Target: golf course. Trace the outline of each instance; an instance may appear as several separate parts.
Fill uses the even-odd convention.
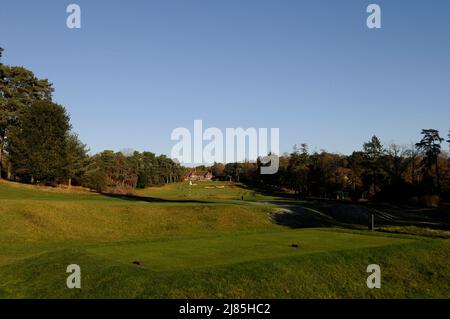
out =
[[[321,204],[284,197],[249,188],[241,184],[220,182],[178,183],[138,190],[132,195],[113,195],[96,193],[81,189],[62,189],[0,181],[0,298],[450,298],[450,242],[447,231],[419,231],[422,221],[416,221],[415,227],[405,226],[401,223],[369,231],[364,223],[368,219],[353,205],[340,207],[341,213],[330,213],[330,209]],[[381,268],[381,289],[369,289],[365,283],[369,274],[365,270],[369,264],[378,264]],[[78,264],[81,270],[81,289],[67,289],[67,265]],[[379,216],[375,221],[393,220],[396,214]]]

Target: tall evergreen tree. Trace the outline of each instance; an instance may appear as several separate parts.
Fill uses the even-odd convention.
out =
[[[80,184],[81,179],[86,170],[88,156],[87,155],[87,150],[86,145],[81,142],[76,134],[72,133],[69,133],[66,138],[66,149],[67,147],[66,153],[67,155],[65,169],[65,174],[68,179],[68,187],[71,188],[73,179],[76,179],[77,184]]]
[[[5,65],[1,61],[3,49],[0,47],[0,169],[3,168],[4,158],[4,152],[8,142],[8,133],[11,128],[19,124],[21,116],[32,103],[40,100],[51,101],[53,89],[51,84],[46,80],[38,79],[31,71],[21,67],[13,67]]]
[[[35,181],[49,183],[55,183],[67,178],[68,151],[67,136],[70,129],[69,117],[63,107],[48,101],[39,101],[34,103],[25,111],[21,117],[20,126],[14,126],[9,137],[8,149],[13,170],[23,178],[29,178],[32,182]]]
[[[435,170],[434,174],[436,179],[437,192],[440,193],[441,187],[440,180],[439,165],[438,161],[441,150],[441,144],[444,139],[440,137],[438,130],[432,129],[423,129],[421,133],[423,136],[422,140],[416,144],[417,149],[423,153],[424,157],[422,162],[424,170],[427,174],[431,175],[432,168],[434,165]]]
[[[384,149],[381,142],[378,137],[374,135],[369,142],[363,144],[363,149],[365,160],[366,174],[372,187],[372,193],[375,194],[382,178],[383,174],[382,166],[380,162],[384,153]]]

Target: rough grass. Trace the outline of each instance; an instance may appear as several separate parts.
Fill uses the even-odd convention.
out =
[[[0,298],[258,298],[420,298],[449,298],[450,258],[450,244],[449,240],[336,229],[332,228],[292,230],[272,223],[270,217],[273,207],[263,202],[275,199],[236,185],[228,187],[222,183],[200,183],[186,195],[186,183],[144,190],[140,194],[143,198],[119,198],[78,191],[57,190],[0,182]],[[378,263],[382,269],[382,289],[372,291],[366,287],[366,266],[371,263]],[[80,265],[82,270],[82,290],[69,290],[66,286],[66,266],[74,263]],[[140,266],[131,264],[134,260],[142,262]],[[295,243],[299,248],[290,247]]]
[[[180,205],[176,206],[139,203],[113,203],[109,201],[103,202],[89,202],[75,201],[71,202],[45,201],[37,203],[33,201],[22,200],[18,201],[1,203],[0,210],[0,237],[3,242],[14,242],[18,240],[25,240],[29,242],[46,241],[111,241],[136,240],[161,236],[184,235],[213,232],[255,230],[270,229],[274,228],[267,217],[268,210],[262,207],[216,206],[202,205],[185,207]]]
[[[423,236],[438,238],[443,238],[450,239],[450,231],[426,228],[413,226],[389,226],[385,227],[380,227],[379,230],[380,231],[392,233],[403,234],[407,234]]]

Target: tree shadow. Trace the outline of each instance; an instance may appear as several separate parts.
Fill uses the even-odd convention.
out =
[[[280,225],[292,228],[331,227],[337,226],[349,228],[368,228],[369,220],[373,214],[375,227],[402,226],[411,226],[446,231],[450,230],[450,213],[448,208],[424,209],[420,209],[408,207],[397,207],[372,204],[348,203],[336,201],[325,201],[316,200],[298,202],[291,201],[284,205],[277,202],[273,203],[279,207],[272,215],[272,221]]]
[[[304,207],[297,206],[293,205],[280,205],[274,202],[273,204],[277,205],[278,207],[271,215],[271,220],[276,224],[294,229],[301,228],[317,228],[328,227],[341,226],[340,223],[325,216],[318,214],[313,213]]]
[[[285,191],[274,188],[264,188],[256,185],[241,183],[237,184],[234,185],[234,186],[242,189],[249,190],[253,191],[261,195],[275,197],[281,199],[290,199],[295,200],[295,195],[293,194],[286,193]]]
[[[397,206],[386,204],[349,202],[333,200],[314,199],[298,200],[292,195],[268,189],[256,188],[247,185],[235,184],[236,187],[253,191],[266,196],[273,196],[274,200],[257,202],[263,204],[269,204],[275,208],[271,215],[271,220],[276,224],[294,229],[303,228],[340,227],[355,229],[367,229],[370,217],[374,215],[375,228],[395,226],[412,226],[427,229],[450,231],[450,206],[434,208],[425,208],[401,206]],[[213,201],[182,199],[164,199],[146,196],[105,193],[101,195],[117,199],[137,202],[160,203],[213,204]],[[249,202],[243,201],[244,205]]]
[[[214,202],[199,200],[190,200],[164,199],[152,197],[135,195],[114,194],[108,193],[102,193],[103,196],[124,200],[138,202],[159,203],[182,203],[203,204],[207,204],[212,203]]]

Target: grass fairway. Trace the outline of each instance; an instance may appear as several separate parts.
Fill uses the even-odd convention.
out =
[[[276,199],[239,186],[220,183],[201,183],[191,188],[184,183],[139,191],[140,197],[123,197],[105,196],[92,193],[42,188],[0,182],[0,298],[263,298],[450,298],[450,240],[400,235],[391,235],[333,228],[291,229],[273,223],[271,217]],[[371,290],[366,287],[366,266],[372,263],[380,264],[382,271],[382,289]],[[66,267],[70,264],[79,264],[82,271],[82,289],[69,290],[66,286]],[[298,244],[300,248],[292,248],[291,244]],[[132,261],[140,261],[140,265],[133,265]]]
[[[105,258],[128,264],[135,260],[140,261],[142,266],[148,269],[156,271],[167,271],[229,265],[239,263],[290,256],[300,256],[309,254],[372,247],[410,242],[412,240],[384,237],[366,236],[346,233],[332,232],[325,233],[318,230],[305,230],[299,231],[264,232],[255,234],[242,234],[231,236],[216,236],[212,237],[154,241],[145,243],[138,243],[99,247],[87,251]],[[299,244],[299,248],[294,248],[291,244]],[[316,238],[321,238],[320,242]]]

